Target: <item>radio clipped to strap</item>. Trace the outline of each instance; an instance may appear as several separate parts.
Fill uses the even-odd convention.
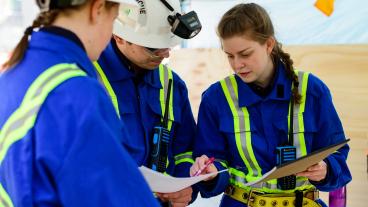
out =
[[[293,96],[291,96],[290,105],[290,111],[289,115],[290,119],[289,122],[290,124],[288,137],[288,141],[287,145],[278,147],[276,148],[277,152],[277,165],[280,165],[290,161],[292,161],[296,159],[296,147],[292,145],[294,141],[293,135],[294,137],[293,130],[293,117],[294,109],[293,111],[294,105],[294,100]],[[277,179],[277,183],[279,188],[283,190],[290,190],[295,189],[296,185],[296,176],[294,175],[289,175]]]
[[[165,107],[164,116],[162,121],[159,125],[154,127],[154,131],[152,139],[152,148],[150,158],[149,167],[153,170],[160,172],[165,172],[166,168],[168,154],[168,150],[170,139],[170,132],[168,128],[168,121],[169,123],[168,117],[170,101],[171,87],[172,83],[172,79],[169,79],[168,88],[166,96]]]

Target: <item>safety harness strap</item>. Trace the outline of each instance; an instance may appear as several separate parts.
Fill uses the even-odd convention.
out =
[[[162,64],[160,64],[159,67],[159,72],[160,80],[162,87],[160,90],[160,96],[159,98],[161,107],[162,117],[164,117],[165,107],[166,100],[167,98],[166,96],[168,91],[168,87],[169,79],[173,79],[173,75],[171,69],[169,69],[166,65]],[[173,105],[173,97],[174,91],[173,93],[174,88],[173,85],[175,84],[172,84],[171,88],[169,104],[169,111],[168,118],[169,116],[168,128],[169,132],[171,130],[172,124],[174,120]]]

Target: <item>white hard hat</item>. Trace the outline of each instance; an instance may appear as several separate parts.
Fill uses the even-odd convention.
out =
[[[120,3],[119,17],[115,20],[114,25],[113,33],[123,39],[130,42],[141,46],[153,48],[169,48],[178,45],[182,40],[171,32],[171,27],[167,18],[172,12],[159,0],[140,0],[135,4]],[[176,12],[180,12],[180,4],[179,0],[166,0],[173,8]]]

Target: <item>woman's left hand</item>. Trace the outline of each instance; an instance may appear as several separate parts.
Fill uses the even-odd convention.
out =
[[[308,178],[309,180],[317,182],[322,180],[326,178],[327,172],[327,165],[324,161],[320,161],[320,162],[307,168],[305,171],[300,172],[295,175],[299,176],[303,176]]]

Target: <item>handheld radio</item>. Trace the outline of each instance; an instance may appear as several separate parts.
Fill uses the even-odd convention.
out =
[[[277,165],[280,165],[287,162],[292,161],[296,159],[296,148],[293,144],[293,112],[294,104],[293,97],[291,96],[290,117],[290,124],[288,144],[285,146],[281,146],[276,148],[277,150]],[[277,179],[277,183],[279,188],[283,190],[290,190],[295,188],[296,186],[296,176],[294,175],[290,175],[288,176],[282,177]]]
[[[164,116],[162,121],[159,126],[155,126],[154,129],[152,141],[152,148],[150,158],[149,167],[153,170],[160,172],[165,172],[168,154],[168,149],[170,138],[170,132],[168,129],[168,114],[170,97],[171,91],[172,79],[169,79],[168,88],[166,96],[165,107]]]

